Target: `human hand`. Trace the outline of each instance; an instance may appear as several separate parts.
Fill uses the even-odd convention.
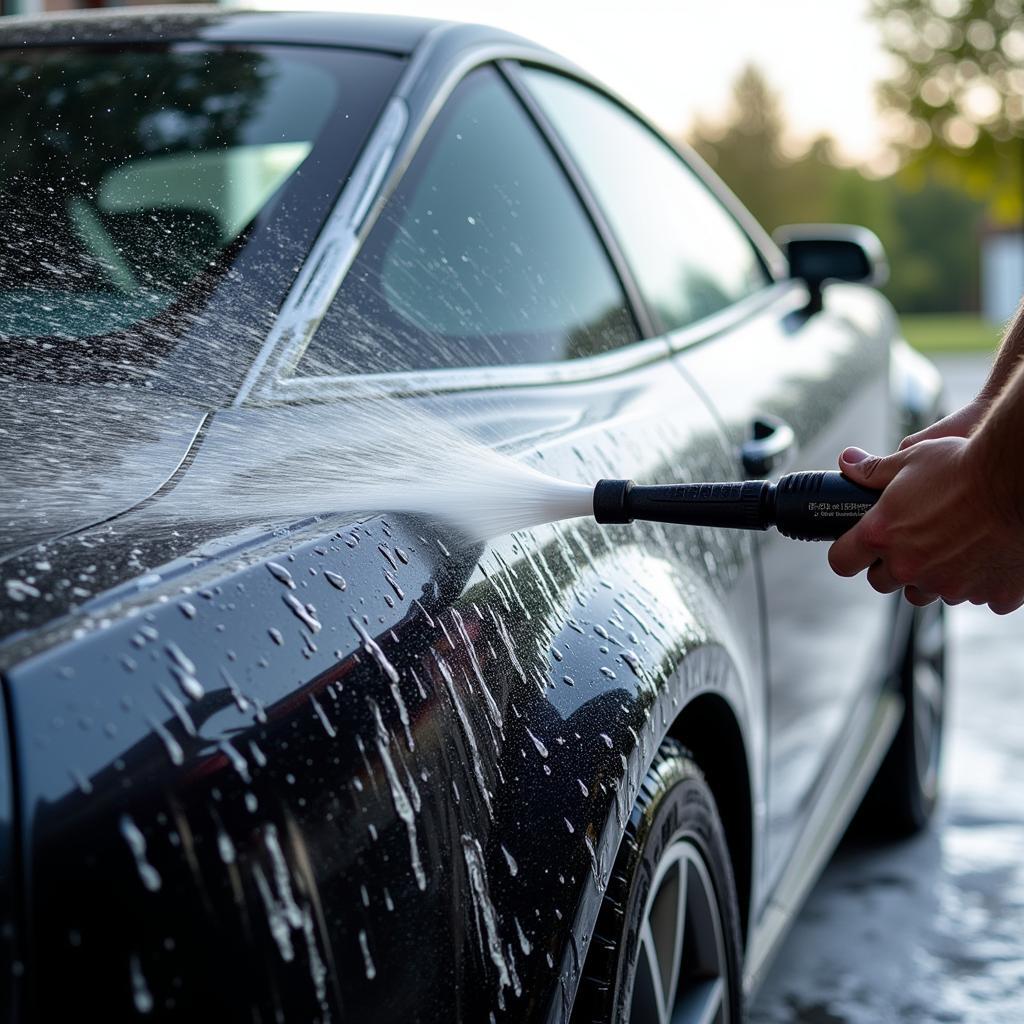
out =
[[[950,605],[964,602],[987,604],[997,614],[1009,613],[1024,604],[1024,526],[1017,511],[1004,503],[975,442],[955,435],[916,442],[887,457],[875,457],[853,447],[840,455],[839,468],[859,485],[884,491],[876,504],[853,528],[832,544],[828,559],[835,573],[850,577],[866,569],[869,584],[882,594],[903,588],[908,601],[920,607],[940,598]]]
[[[920,442],[946,437],[968,437],[984,416],[990,402],[979,396],[961,408],[923,429],[904,438],[899,445],[900,451]]]

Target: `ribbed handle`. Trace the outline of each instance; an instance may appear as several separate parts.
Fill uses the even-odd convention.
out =
[[[775,521],[779,532],[789,538],[797,540],[834,540],[853,527],[878,499],[881,492],[861,487],[837,471],[815,471],[789,474],[780,478],[775,488]]]
[[[769,512],[770,485],[762,480],[730,483],[703,483],[643,486],[633,486],[628,493],[628,511],[633,518],[680,524],[752,530],[765,530],[771,523]]]

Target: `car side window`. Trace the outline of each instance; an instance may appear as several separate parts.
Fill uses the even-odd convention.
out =
[[[368,236],[297,368],[305,376],[550,362],[594,355],[637,340],[638,333],[619,281],[595,229],[559,163],[514,94],[492,66],[475,70],[458,86],[427,133],[397,189]]]
[[[603,94],[566,76],[535,68],[523,68],[529,89],[569,150],[592,191],[637,278],[638,287],[665,330],[686,326],[722,309],[768,285],[770,278],[750,239],[727,210],[676,152],[634,115]]]

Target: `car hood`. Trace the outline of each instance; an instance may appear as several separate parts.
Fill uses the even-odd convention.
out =
[[[154,493],[173,475],[189,451],[208,410],[183,398],[144,391],[20,384],[8,390],[0,430],[0,561],[39,543],[83,529],[122,513]]]

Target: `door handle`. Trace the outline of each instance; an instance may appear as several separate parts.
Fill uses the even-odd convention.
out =
[[[757,479],[767,476],[787,463],[795,453],[796,441],[795,435],[789,424],[777,417],[762,414],[752,421],[752,437],[743,443],[740,450],[743,467],[748,477]]]

